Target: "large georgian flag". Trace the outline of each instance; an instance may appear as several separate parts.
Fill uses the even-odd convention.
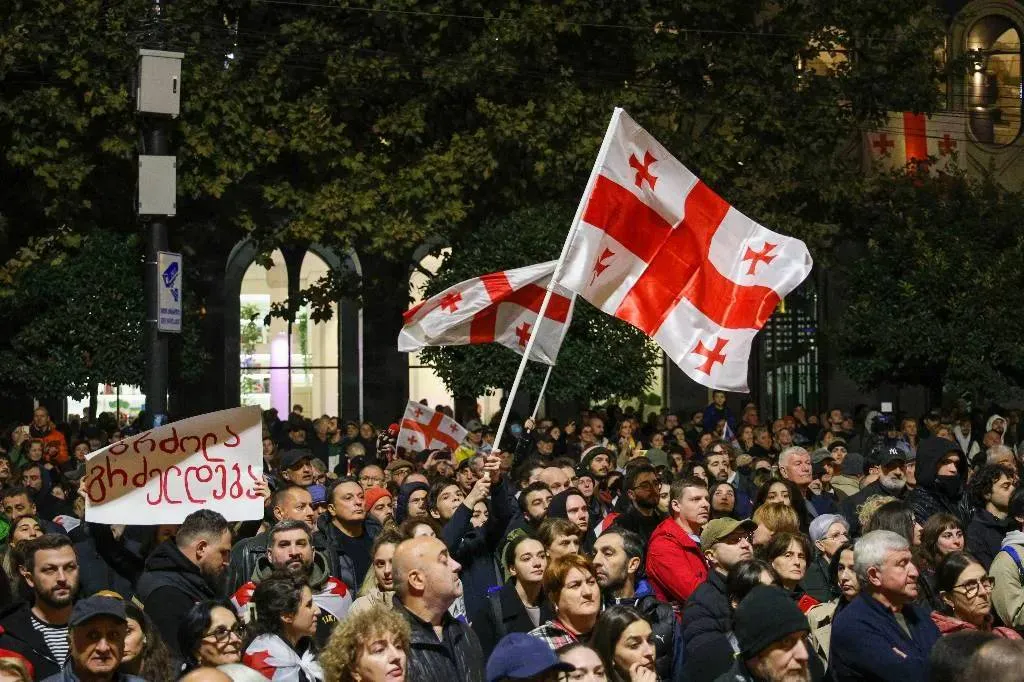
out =
[[[521,268],[488,274],[456,284],[406,312],[398,340],[398,351],[411,352],[425,347],[487,343],[499,343],[522,354],[534,328],[545,292],[557,262],[551,261]],[[530,359],[553,366],[573,312],[573,294],[556,285],[537,338],[531,350]]]
[[[566,252],[566,260],[558,283],[576,292],[602,310],[632,324],[653,338],[685,373],[700,384],[719,389],[747,392],[747,368],[752,340],[783,298],[809,274],[813,262],[803,242],[771,231],[738,212],[704,184],[621,109],[616,109],[592,177],[589,194],[583,198],[581,219]]]
[[[402,447],[409,451],[420,451],[428,449],[445,449],[453,451],[462,443],[468,433],[465,428],[442,412],[434,410],[414,401],[409,401],[401,423],[401,427],[396,442],[397,447]]]
[[[936,114],[929,116],[907,112],[890,112],[881,128],[864,133],[865,159],[894,168],[902,168],[912,161],[928,162],[930,172],[937,173],[945,170],[954,154],[962,151],[967,142],[966,127],[963,117],[950,114]]]

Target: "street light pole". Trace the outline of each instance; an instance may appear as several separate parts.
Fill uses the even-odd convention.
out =
[[[149,217],[146,228],[144,287],[146,305],[146,321],[144,333],[145,362],[144,381],[147,410],[153,420],[153,425],[157,426],[167,420],[168,364],[168,336],[158,330],[160,311],[159,293],[161,275],[158,265],[159,252],[168,250],[168,230],[165,216],[154,215]],[[155,156],[165,156],[169,154],[169,146],[166,119],[149,117],[144,137],[144,154]]]

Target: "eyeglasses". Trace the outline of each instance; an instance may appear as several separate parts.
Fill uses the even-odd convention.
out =
[[[961,592],[968,599],[976,597],[982,588],[990,592],[994,584],[994,578],[987,576],[981,578],[965,582],[954,586],[952,590]]]
[[[236,623],[233,627],[229,628],[225,626],[219,626],[209,633],[204,634],[203,639],[212,637],[216,642],[221,643],[228,640],[232,634],[240,639],[244,639],[245,633],[245,626],[241,623]]]
[[[644,482],[638,483],[634,486],[633,490],[644,490],[649,491],[654,489],[657,484],[651,481],[642,481]]]
[[[849,538],[848,532],[844,531],[840,531],[826,536],[822,539],[827,540],[837,541],[842,540],[848,540]]]
[[[360,482],[371,483],[383,483],[384,481],[383,477],[367,476],[360,476],[359,479]]]

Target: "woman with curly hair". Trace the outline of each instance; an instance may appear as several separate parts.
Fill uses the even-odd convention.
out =
[[[351,680],[355,682],[405,682],[411,635],[410,626],[404,618],[392,610],[379,605],[355,614],[351,614],[335,628],[320,659],[325,680]]]

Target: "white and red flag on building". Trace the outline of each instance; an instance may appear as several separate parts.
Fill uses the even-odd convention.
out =
[[[966,123],[961,115],[936,113],[930,116],[908,112],[890,112],[881,128],[864,133],[865,158],[872,163],[879,163],[892,168],[902,168],[912,162],[928,162],[930,172],[937,173],[943,171],[955,154],[963,151],[967,142]]]
[[[581,207],[581,218],[569,243],[558,283],[576,292],[602,310],[624,320],[648,334],[688,376],[707,387],[747,392],[747,371],[751,342],[783,298],[804,280],[813,266],[809,252],[801,241],[770,231],[737,211],[705,185],[621,109],[616,109]]]
[[[430,449],[445,449],[453,451],[462,443],[468,433],[466,429],[453,419],[440,412],[414,401],[409,401],[402,420],[396,446],[404,448],[408,451],[420,451]]]
[[[523,354],[536,322],[545,292],[557,262],[551,261],[521,268],[491,273],[456,284],[406,312],[403,326],[398,339],[398,351],[411,352],[430,346],[441,346],[498,343]],[[574,301],[573,293],[557,285],[552,294],[539,335],[531,350],[530,359],[553,366],[571,318]]]

